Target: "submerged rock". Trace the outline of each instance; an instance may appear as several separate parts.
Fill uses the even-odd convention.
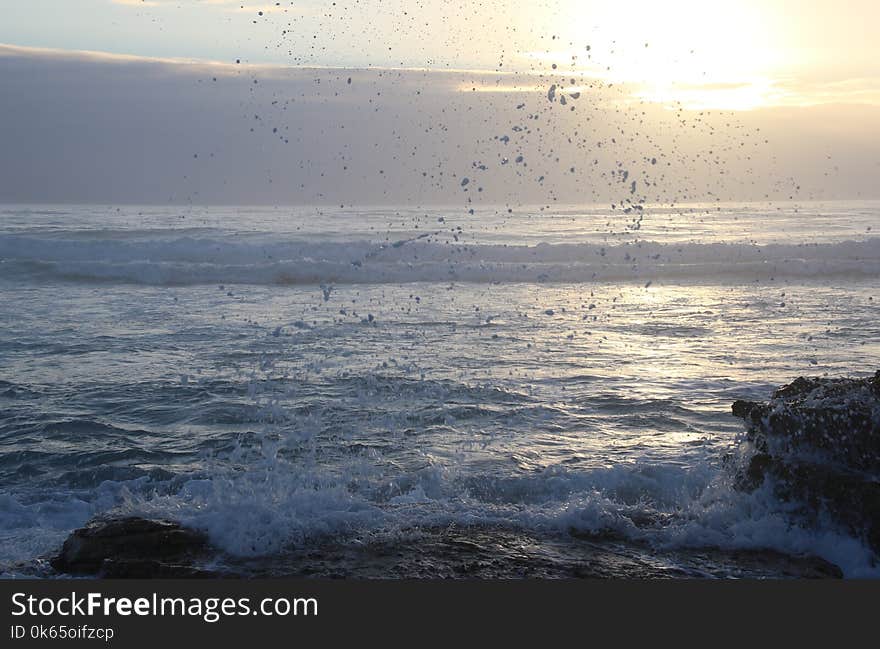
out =
[[[207,540],[204,534],[171,521],[146,519],[137,517],[95,519],[84,527],[76,530],[65,541],[59,554],[49,562],[56,571],[71,574],[89,574],[111,577],[186,577],[199,576],[203,572],[192,566],[192,560],[207,548]]]
[[[750,492],[771,479],[777,496],[785,500],[802,504],[805,513],[812,517],[827,515],[858,537],[862,538],[880,554],[880,370],[873,377],[857,379],[799,378],[775,392],[769,402],[736,401],[732,408],[733,414],[745,420],[747,426],[746,439],[751,448],[743,465],[736,469],[737,488]]]
[[[745,578],[838,578],[842,576],[840,569],[821,558],[806,556],[788,556],[769,550],[730,550],[707,548],[660,548],[634,541],[568,533],[541,532],[497,526],[452,526],[404,529],[389,538],[327,540],[300,547],[270,558],[245,559],[226,567],[239,575],[250,577],[381,579],[646,579]]]
[[[262,578],[441,579],[554,579],[595,578],[612,579],[774,578],[839,578],[841,571],[823,559],[807,556],[790,557],[770,550],[660,549],[639,542],[563,533],[549,533],[489,526],[448,526],[406,529],[387,538],[321,539],[265,557],[236,557],[216,553],[198,534],[175,523],[137,519],[97,520],[71,534],[60,555],[53,560],[54,569],[111,578],[188,578],[211,577]],[[198,567],[207,563],[221,567],[222,573]]]

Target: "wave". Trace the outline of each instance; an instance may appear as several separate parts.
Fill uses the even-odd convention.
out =
[[[674,243],[640,241],[608,245],[589,243],[523,245],[448,243],[433,234],[390,242],[231,239],[182,237],[158,239],[65,239],[17,235],[0,235],[0,276],[37,281],[114,282],[164,286],[214,284],[276,285],[435,282],[449,281],[483,283],[687,280],[704,282],[777,278],[875,277],[880,275],[880,238],[816,244]]]
[[[7,536],[28,547],[7,548],[0,555],[0,574],[4,563],[56,550],[69,530],[83,524],[96,513],[169,517],[206,532],[216,548],[232,557],[274,557],[292,549],[316,546],[329,539],[376,538],[392,540],[418,529],[484,526],[546,534],[638,543],[659,550],[772,550],[793,556],[817,555],[839,566],[847,577],[877,577],[880,569],[866,545],[830,524],[814,527],[803,523],[766,488],[748,495],[732,489],[724,473],[709,464],[690,468],[639,464],[573,472],[557,466],[533,475],[496,480],[493,476],[473,476],[465,480],[450,467],[428,466],[396,484],[395,494],[357,488],[355,475],[334,476],[311,470],[293,472],[253,466],[234,475],[223,472],[186,478],[178,476],[165,485],[161,475],[111,473],[84,498],[73,494],[30,503],[7,496],[0,497],[0,519]]]
[[[0,575],[12,563],[55,551],[67,533],[97,513],[141,515],[172,518],[206,532],[215,547],[233,557],[272,557],[294,548],[306,548],[329,539],[378,538],[393,540],[415,529],[481,526],[636,543],[659,550],[775,550],[792,556],[815,555],[838,565],[847,577],[878,577],[880,570],[868,546],[827,521],[817,526],[801,520],[791,506],[779,501],[768,486],[748,494],[733,488],[730,474],[716,462],[701,462],[689,467],[648,461],[582,469],[553,465],[543,470],[503,476],[494,471],[473,472],[454,465],[430,462],[418,470],[397,474],[368,468],[356,459],[331,471],[319,463],[291,464],[267,451],[265,439],[261,448],[240,449],[232,466],[222,462],[191,475],[135,467],[109,466],[66,474],[57,493],[37,499],[0,495],[0,540],[11,543],[0,552]]]

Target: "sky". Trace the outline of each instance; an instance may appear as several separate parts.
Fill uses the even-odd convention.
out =
[[[880,198],[880,49],[870,31],[880,18],[880,3],[869,1],[641,1],[457,2],[385,0],[266,2],[215,0],[0,0],[0,141],[0,202],[254,203],[496,203],[613,202],[629,205],[690,200]]]

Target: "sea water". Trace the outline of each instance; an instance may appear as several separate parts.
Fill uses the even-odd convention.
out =
[[[608,535],[655,550],[764,549],[823,557],[851,576],[880,575],[869,549],[834,524],[806,524],[767,487],[748,495],[735,490],[723,457],[736,447],[743,424],[729,413],[734,399],[766,399],[774,388],[801,375],[868,375],[880,366],[880,202],[830,202],[648,206],[639,221],[608,206],[425,208],[0,206],[0,574],[27,574],[30,565],[58,548],[68,534],[99,513],[169,517],[204,530],[226,557],[261,557],[266,562],[290,549],[369,538],[388,542],[422,528],[484,526],[545,536]]]

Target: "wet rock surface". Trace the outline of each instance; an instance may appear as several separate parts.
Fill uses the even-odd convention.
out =
[[[800,504],[805,515],[814,519],[826,515],[857,537],[864,539],[876,552],[880,552],[880,370],[873,377],[853,379],[799,378],[776,391],[768,402],[737,401],[732,405],[733,414],[745,420],[747,427],[746,438],[752,449],[745,462],[736,471],[736,486],[750,492],[771,479],[776,495],[781,499]]]
[[[561,579],[584,578],[617,579],[746,578],[840,578],[842,573],[835,565],[814,556],[793,557],[771,551],[726,551],[715,549],[685,549],[662,552],[645,545],[608,538],[581,537],[571,534],[545,534],[494,527],[455,527],[412,530],[394,539],[319,540],[302,548],[292,548],[277,555],[244,559],[226,556],[211,549],[200,534],[172,522],[130,518],[126,519],[95,521],[70,535],[61,553],[50,562],[56,572],[115,578],[342,578],[365,579]]]
[[[207,539],[202,533],[185,527],[176,522],[164,520],[153,520],[136,517],[96,519],[84,527],[73,532],[64,543],[59,554],[50,560],[51,567],[59,573],[140,578],[163,577],[196,577],[206,572],[194,566],[194,561],[208,549]]]
[[[842,572],[833,564],[816,557],[793,557],[770,551],[725,551],[714,549],[684,549],[673,551],[659,551],[647,545],[606,539],[585,539],[566,534],[543,534],[506,528],[488,527],[452,527],[417,530],[410,536],[393,541],[383,540],[325,544],[286,554],[267,565],[257,560],[228,567],[255,576],[376,579],[665,579],[710,578],[840,578]]]

